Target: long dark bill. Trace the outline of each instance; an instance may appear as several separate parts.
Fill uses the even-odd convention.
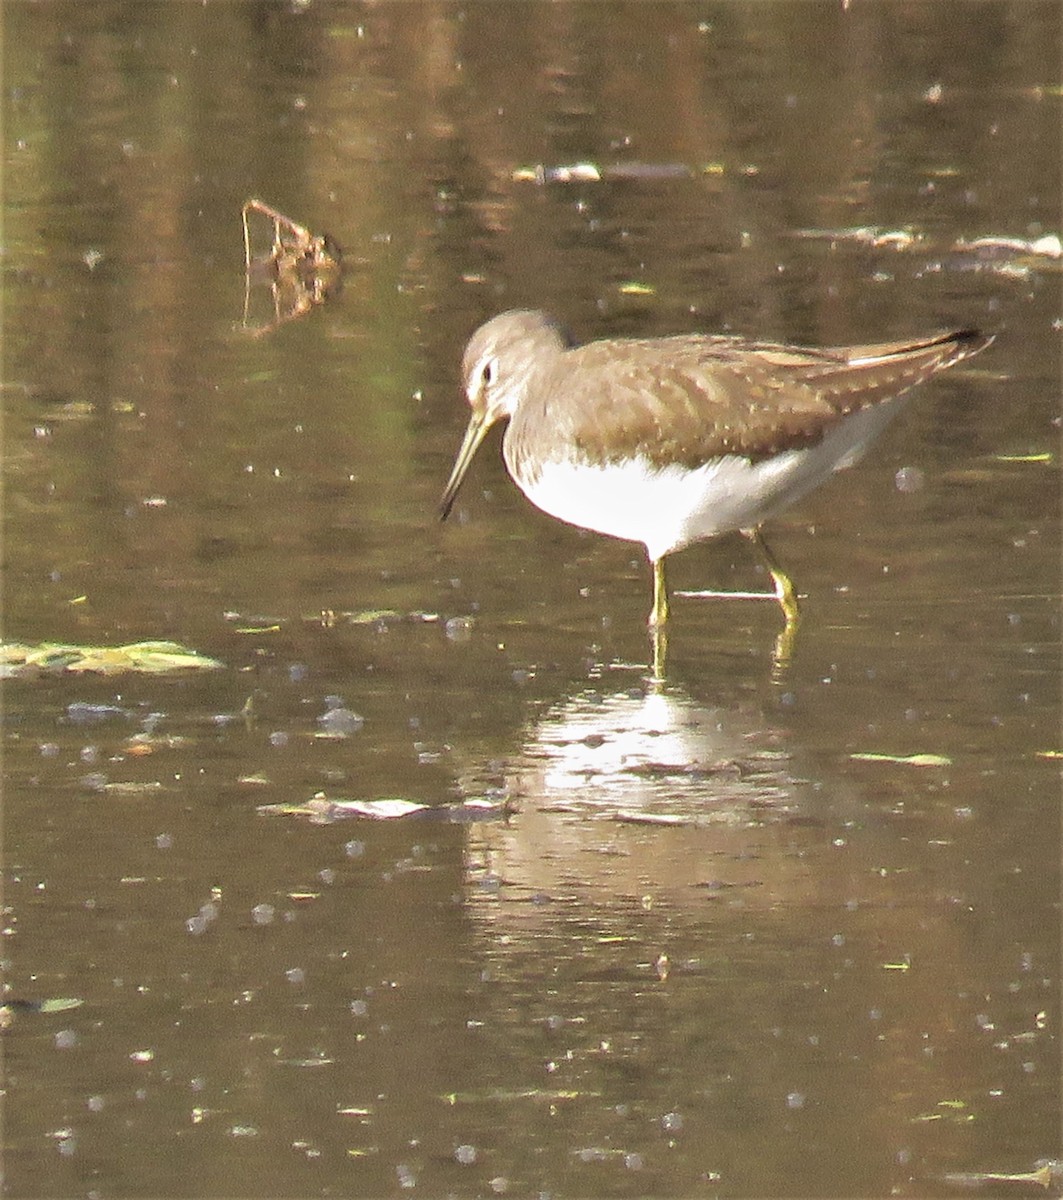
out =
[[[473,458],[479,446],[491,426],[485,415],[474,414],[470,418],[450,476],[442,495],[440,503],[440,520],[446,520],[452,508]]]

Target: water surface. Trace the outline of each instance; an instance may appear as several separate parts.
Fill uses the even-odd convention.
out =
[[[4,638],[105,645],[169,638],[222,661],[222,670],[180,676],[44,674],[5,682],[4,927],[7,1191],[18,1196],[580,1195],[959,1195],[950,1172],[1024,1172],[1059,1154],[1059,259],[1035,244],[1059,234],[1059,12],[1051,3],[855,3],[851,4],[7,4],[4,13]],[[820,344],[887,339],[971,324],[1000,332],[991,351],[923,389],[865,462],[773,524],[770,540],[807,598],[791,662],[772,661],[780,617],[772,604],[675,599],[665,686],[647,684],[650,578],[640,548],[583,534],[535,512],[510,483],[491,439],[446,526],[434,511],[466,418],[457,375],[464,340],[490,314],[525,304],[549,309],[584,337],[706,329]],[[260,286],[245,297],[239,208],[257,195],[344,247],[343,283],[327,303],[291,321]],[[676,555],[672,586],[751,589],[765,582],[741,538]],[[390,821],[343,814],[339,802],[391,799],[426,807]]]

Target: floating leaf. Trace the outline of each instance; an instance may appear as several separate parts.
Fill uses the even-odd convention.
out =
[[[1063,759],[1063,751],[1052,749],[1036,751],[1036,757],[1048,760],[1056,760]]]
[[[968,1188],[977,1188],[988,1183],[1028,1183],[1035,1184],[1047,1189],[1053,1185],[1054,1174],[1060,1174],[1061,1164],[1057,1161],[1048,1161],[1034,1171],[1010,1173],[1002,1172],[968,1172],[948,1173],[942,1176],[943,1181],[953,1186]]]
[[[39,1011],[48,1014],[67,1011],[81,1006],[85,1002],[79,998],[59,997],[45,1000],[40,1003]]]
[[[200,654],[174,642],[164,641],[145,641],[116,647],[45,643],[31,645],[16,643],[0,643],[0,675],[19,677],[39,671],[91,672],[105,674],[132,672],[159,674],[196,669],[218,669],[224,666],[220,661]]]
[[[1052,463],[1054,455],[1050,452],[1037,452],[1039,453],[1019,454],[999,454],[992,456],[995,461],[1010,463]]]
[[[1046,234],[1034,239],[1025,239],[1002,236],[991,236],[981,237],[968,242],[961,240],[954,244],[953,249],[957,251],[996,252],[1003,252],[1057,259],[1063,256],[1063,241],[1057,234]]]
[[[634,281],[628,281],[620,284],[618,289],[620,293],[624,295],[643,296],[649,296],[657,294],[654,286]]]
[[[922,235],[910,229],[886,230],[873,226],[826,229],[804,229],[796,231],[794,236],[807,239],[852,242],[877,248],[908,249],[922,241]]]
[[[105,794],[125,797],[142,795],[162,791],[163,786],[160,781],[120,781],[105,783],[102,790]]]
[[[597,1097],[601,1093],[594,1091],[584,1091],[565,1089],[547,1089],[531,1088],[515,1089],[488,1088],[477,1091],[446,1093],[439,1098],[451,1106],[461,1104],[509,1102],[526,1099],[532,1099],[552,1101],[576,1099],[583,1097]]]
[[[641,825],[670,826],[681,826],[695,823],[695,818],[672,814],[619,810],[613,816],[614,820],[621,823]]]
[[[79,1007],[85,1002],[81,998],[59,997],[41,1000],[13,997],[6,1000],[0,1008],[0,1012],[7,1015],[6,1026],[0,1018],[0,1027],[7,1027],[11,1022],[11,1016],[15,1011],[48,1014],[64,1012]]]
[[[550,182],[599,182],[602,176],[600,168],[592,163],[585,162],[549,167],[539,164],[533,167],[523,167],[515,169],[512,175],[514,181],[543,183]]]
[[[952,760],[946,756],[926,753],[903,756],[866,752],[858,752],[849,755],[850,759],[858,761],[876,762],[923,767],[944,767],[952,765]]]
[[[331,800],[321,792],[305,803],[295,802],[259,806],[257,812],[269,815],[289,815],[309,817],[312,822],[324,824],[346,817],[358,816],[373,819],[394,819],[429,810],[429,806],[400,798],[373,800]]]

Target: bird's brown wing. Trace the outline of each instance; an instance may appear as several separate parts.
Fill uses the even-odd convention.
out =
[[[567,351],[555,361],[535,388],[535,413],[521,414],[552,430],[556,442],[593,461],[612,461],[638,455],[657,465],[678,464],[691,468],[726,454],[761,459],[784,450],[818,442],[830,427],[850,412],[897,397],[939,371],[983,348],[990,339],[969,332],[937,335],[918,341],[833,349],[806,349],[733,339],[683,336],[662,339],[595,342]]]

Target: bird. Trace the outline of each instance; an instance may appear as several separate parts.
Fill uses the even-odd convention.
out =
[[[473,333],[464,350],[460,377],[471,414],[438,508],[442,520],[449,515],[478,448],[493,425],[508,420],[501,450],[509,475],[533,505],[568,524],[644,545],[653,572],[653,600],[648,623],[652,632],[662,632],[669,618],[665,557],[694,543],[737,530],[755,543],[766,563],[788,629],[798,616],[797,591],[764,542],[760,526],[839,471],[854,465],[903,406],[911,388],[985,349],[995,338],[971,327],[886,343],[819,348],[697,333],[645,338],[610,338],[578,344],[555,318],[540,310],[520,309],[493,316]]]

